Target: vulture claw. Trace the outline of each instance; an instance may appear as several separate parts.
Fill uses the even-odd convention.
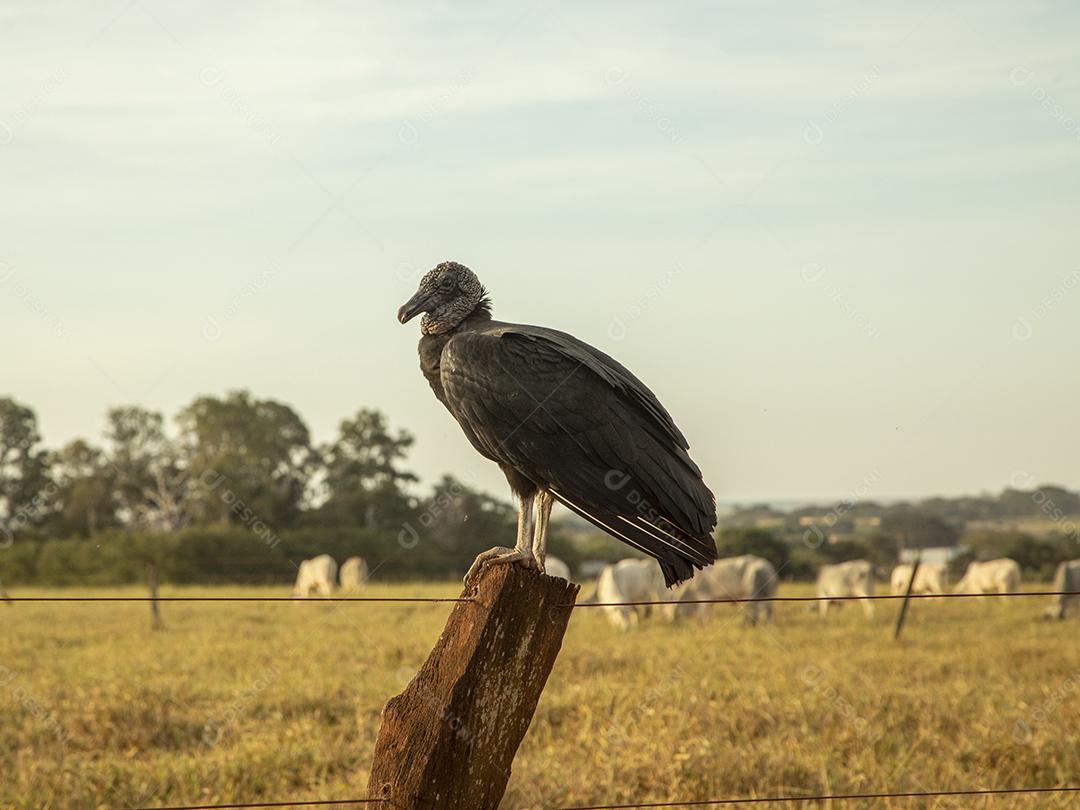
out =
[[[529,551],[502,547],[495,547],[478,555],[465,577],[464,581],[467,585],[482,571],[492,565],[518,564],[527,569],[540,570],[540,565]]]

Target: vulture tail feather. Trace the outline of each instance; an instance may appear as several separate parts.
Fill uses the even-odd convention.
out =
[[[700,569],[714,561],[697,552],[684,542],[674,537],[669,540],[657,535],[655,526],[651,531],[620,515],[590,508],[572,501],[560,492],[552,489],[552,493],[558,501],[575,513],[602,530],[653,558],[659,563],[667,587],[671,588],[694,577],[695,569]]]

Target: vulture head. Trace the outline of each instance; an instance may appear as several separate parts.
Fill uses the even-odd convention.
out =
[[[422,331],[425,335],[435,335],[451,331],[480,307],[487,307],[486,292],[475,274],[467,267],[456,262],[447,261],[439,264],[424,276],[415,295],[398,310],[398,319],[403,325],[423,312]]]

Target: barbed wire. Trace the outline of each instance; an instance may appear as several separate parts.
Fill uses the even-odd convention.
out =
[[[591,805],[555,808],[551,810],[647,810],[651,808],[685,808],[769,804],[804,804],[812,802],[850,802],[875,800],[962,797],[998,797],[1023,795],[1080,794],[1079,786],[1051,788],[1012,788],[977,790],[944,790],[913,792],[892,792],[803,796],[750,797],[703,800]],[[1080,596],[1080,591],[1040,591],[990,594],[926,594],[825,597],[763,597],[687,600],[680,602],[662,601],[607,602],[582,604],[577,607],[614,607],[657,606],[677,604],[746,604],[760,602],[800,603],[919,599],[951,599]],[[298,600],[293,597],[177,597],[127,597],[71,596],[67,597],[11,597],[11,602],[218,602],[286,602],[315,603],[338,602],[402,604],[470,603],[477,601],[471,598],[411,597],[330,597]],[[271,810],[279,808],[369,806],[396,806],[386,799],[355,799],[287,801],[222,804],[204,804],[149,808],[131,808],[127,810]]]
[[[363,805],[390,804],[386,799],[348,799],[346,800],[316,800],[308,801],[264,802],[232,804],[209,804],[146,808],[125,808],[125,810],[270,810],[274,808],[317,807],[339,807],[347,805]]]
[[[813,802],[849,802],[894,799],[952,798],[960,797],[973,798],[996,798],[1025,795],[1080,794],[1080,786],[1052,787],[1042,787],[964,790],[948,790],[839,794],[804,796],[749,797],[740,798],[596,805],[550,808],[550,810],[646,810],[658,808],[680,808],[767,804],[803,804]],[[230,804],[209,804],[160,807],[126,808],[126,810],[270,810],[274,808],[319,807],[339,807],[349,805],[379,805],[396,806],[390,800],[380,798],[273,802]]]
[[[1028,597],[1080,596],[1080,591],[1040,591],[1038,592],[1025,592],[981,594],[963,593],[891,595],[847,596],[823,597],[817,596],[795,597],[763,597],[652,601],[605,602],[582,603],[574,606],[578,608],[601,607],[657,606],[670,605],[775,603],[794,603],[885,601],[957,599]]]
[[[641,810],[649,808],[675,808],[728,806],[744,804],[763,804],[768,803],[791,804],[831,801],[841,802],[866,801],[884,799],[908,799],[962,797],[995,797],[1025,795],[1080,793],[1080,786],[1055,788],[1022,788],[979,790],[949,790],[914,792],[871,793],[798,797],[736,798],[696,801],[598,805],[560,808],[556,810]]]
[[[240,596],[201,597],[197,596],[168,596],[155,598],[148,596],[87,596],[50,596],[10,597],[7,601],[29,603],[68,602],[73,603],[142,603],[155,601],[163,603],[224,603],[233,602],[260,603],[289,603],[308,604],[343,603],[424,604],[475,603],[475,599],[467,597],[332,597],[300,598],[289,596],[278,597]],[[821,597],[807,596],[728,598],[681,600],[651,600],[616,602],[590,602],[562,605],[557,607],[572,608],[624,607],[711,604],[795,603],[926,600],[1028,598],[1053,597],[1080,597],[1080,591],[1035,591],[1025,592],[980,594],[968,593],[850,596]]]
[[[350,602],[357,603],[415,603],[424,604],[447,603],[470,603],[476,601],[471,598],[403,597],[320,597],[316,598],[276,597],[142,597],[70,596],[72,597],[12,597],[7,601],[33,603],[64,602],[93,603],[98,602],[143,603],[147,602],[176,603],[252,602],[314,604]]]

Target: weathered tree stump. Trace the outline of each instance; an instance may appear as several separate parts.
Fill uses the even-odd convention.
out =
[[[506,790],[514,756],[525,735],[558,654],[577,594],[578,586],[514,566],[500,565],[485,570],[463,596],[474,600],[457,604],[427,661],[402,694],[390,700],[384,708],[369,781],[369,798],[385,800],[399,810],[496,810]]]

